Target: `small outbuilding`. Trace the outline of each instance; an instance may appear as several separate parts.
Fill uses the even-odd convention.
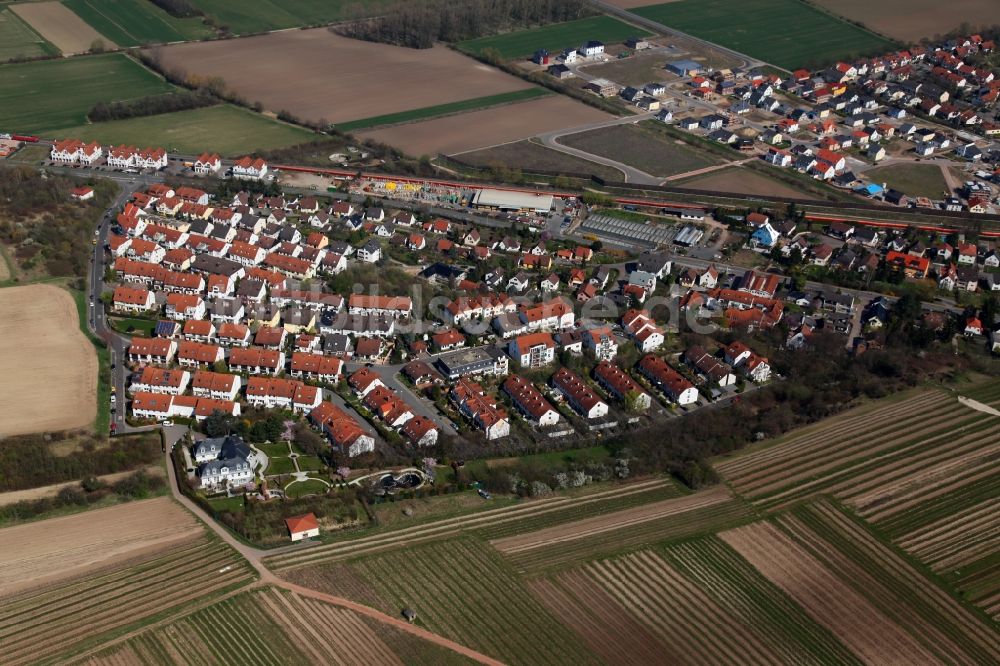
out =
[[[290,534],[291,541],[296,542],[308,538],[319,536],[319,527],[317,519],[313,513],[308,513],[303,515],[286,518],[285,522]]]

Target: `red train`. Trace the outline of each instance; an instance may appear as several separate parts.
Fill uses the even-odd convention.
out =
[[[9,137],[13,140],[31,143],[35,143],[39,142],[39,138],[36,136],[26,135],[14,134]]]

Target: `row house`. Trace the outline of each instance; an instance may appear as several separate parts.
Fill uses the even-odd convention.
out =
[[[120,145],[115,147],[109,148],[107,158],[108,166],[119,169],[161,169],[166,167],[168,163],[168,153],[162,148],[156,148],[148,147],[140,150],[133,146]]]
[[[238,416],[242,413],[238,402],[190,396],[149,393],[137,393],[133,396],[132,407],[132,412],[135,417],[141,419],[150,419],[160,421],[173,417],[194,418],[199,422],[217,412],[221,412],[233,416]]]
[[[416,415],[405,423],[399,432],[415,447],[423,447],[434,446],[437,442],[439,430],[435,423],[429,418],[420,415]]]
[[[730,366],[711,355],[700,345],[696,345],[689,348],[685,353],[685,361],[694,368],[697,372],[708,384],[723,387],[732,385],[736,382],[736,378]]]
[[[339,381],[343,373],[344,363],[342,359],[306,352],[293,352],[291,357],[290,376],[328,383],[335,384]]]
[[[229,363],[230,369],[237,372],[255,375],[276,375],[283,371],[285,366],[285,356],[283,352],[253,347],[233,349],[230,354]]]
[[[264,257],[263,265],[276,271],[286,276],[298,279],[306,279],[315,276],[315,264],[311,261],[301,258],[284,255],[277,252],[271,252]]]
[[[333,446],[350,457],[354,457],[374,451],[374,438],[363,431],[356,421],[337,406],[329,402],[322,402],[309,413],[309,420],[315,425],[320,428]]]
[[[164,365],[168,365],[174,357],[178,347],[177,342],[166,338],[136,338],[132,339],[127,353],[129,361],[133,363],[143,364],[152,363]]]
[[[555,425],[560,419],[559,413],[534,385],[526,379],[518,375],[510,375],[503,384],[502,389],[511,399],[514,405],[525,418],[534,425],[539,427]]]
[[[192,167],[195,173],[201,175],[207,175],[217,173],[220,169],[222,165],[221,160],[219,155],[214,153],[203,153],[197,157]]]
[[[594,377],[605,390],[618,400],[629,405],[635,410],[647,410],[651,404],[651,398],[631,376],[618,366],[607,361],[600,361],[594,369]]]
[[[589,419],[596,419],[606,416],[608,412],[608,405],[602,401],[595,391],[577,374],[565,367],[560,367],[552,377],[552,384],[564,397],[572,408],[583,417]]]
[[[761,356],[752,351],[748,346],[739,341],[735,341],[725,348],[725,361],[756,383],[767,382],[771,374],[771,369],[767,358]]]
[[[458,298],[452,301],[445,307],[443,320],[452,325],[457,325],[470,319],[491,319],[504,313],[516,312],[517,304],[506,294],[490,295]]]
[[[205,302],[198,296],[189,294],[177,293],[169,293],[166,299],[166,314],[167,318],[180,321],[191,319],[202,319],[205,315],[206,309]]]
[[[276,289],[271,292],[270,299],[271,303],[283,308],[288,306],[292,306],[314,310],[321,310],[335,312],[342,311],[344,304],[344,298],[337,294],[331,294],[318,291]]]
[[[50,159],[57,162],[70,164],[79,163],[85,165],[94,164],[103,154],[102,148],[97,142],[85,143],[77,139],[55,140],[50,152]]]
[[[112,299],[112,306],[116,311],[134,313],[144,312],[153,308],[155,304],[155,298],[152,292],[145,288],[139,287],[131,287],[122,285],[117,287],[114,291]]]
[[[216,326],[209,320],[189,320],[184,323],[182,331],[182,335],[185,340],[203,343],[209,343],[216,339]]]
[[[484,432],[487,440],[494,440],[508,436],[510,432],[510,424],[506,411],[499,407],[497,401],[486,393],[482,386],[463,376],[449,394],[452,401],[463,415]]]
[[[310,412],[322,403],[322,392],[318,387],[307,385],[300,381],[285,379],[255,376],[248,379],[246,391],[247,402],[253,406],[270,409],[278,408],[290,409],[294,412]]]
[[[665,360],[657,356],[647,355],[642,358],[638,365],[639,372],[672,400],[680,405],[694,404],[698,399],[698,391],[690,381],[685,378],[673,368],[667,364]]]
[[[386,425],[395,429],[401,428],[415,416],[409,407],[396,392],[381,384],[367,392],[362,401],[367,409],[378,416]]]
[[[409,297],[401,296],[394,297],[378,295],[352,294],[348,301],[348,312],[352,315],[364,315],[400,318],[409,317],[412,313],[412,301]]]
[[[250,329],[246,325],[227,322],[224,322],[218,326],[216,333],[216,338],[221,345],[228,347],[246,347],[250,345],[252,335]]]
[[[268,164],[262,159],[249,156],[244,156],[234,161],[232,168],[232,177],[237,179],[248,180],[263,180],[268,172]]]
[[[236,399],[242,387],[242,380],[240,376],[203,370],[198,370],[194,374],[191,384],[193,396],[232,401]]]
[[[225,357],[223,347],[216,345],[185,340],[178,343],[177,350],[177,361],[181,366],[191,367],[210,366],[223,361]]]
[[[139,379],[133,382],[128,389],[130,393],[142,392],[181,395],[186,391],[191,378],[190,373],[183,370],[169,370],[151,366],[147,366],[143,370]]]
[[[364,398],[368,393],[377,388],[385,386],[378,374],[369,368],[365,367],[353,372],[348,379],[348,385],[360,398]]]
[[[575,315],[572,305],[561,298],[557,298],[532,306],[523,308],[520,313],[520,318],[529,331],[546,330],[560,330],[573,327],[575,323]]]
[[[648,353],[660,348],[664,342],[664,331],[654,321],[647,310],[633,310],[626,311],[622,319],[622,326],[626,333],[630,337],[641,352]]]

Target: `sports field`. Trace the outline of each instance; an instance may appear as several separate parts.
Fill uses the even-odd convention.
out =
[[[545,48],[554,53],[570,47],[575,48],[590,40],[598,40],[608,44],[619,43],[632,36],[647,36],[649,32],[623,22],[617,19],[602,15],[578,20],[465,41],[457,44],[460,49],[472,53],[480,53],[487,48],[496,49],[505,59],[511,59],[528,56],[541,48]]]
[[[208,150],[228,156],[304,143],[316,136],[310,131],[282,123],[240,108],[228,105],[220,105],[205,108],[131,119],[78,126],[59,132],[64,136],[109,143],[121,143],[163,146],[172,152],[195,153]]]
[[[100,33],[118,45],[125,47],[154,43],[163,43],[203,39],[212,35],[212,30],[198,18],[180,19],[172,16],[148,0],[63,0],[64,4]]]
[[[97,101],[118,101],[173,91],[173,87],[123,54],[108,54],[68,59],[4,65],[0,67],[0,127],[7,131],[51,133],[55,130],[82,125],[86,120],[86,114]]]
[[[296,0],[292,2],[277,0],[191,0],[193,4],[215,19],[218,25],[227,27],[233,34],[248,34],[295,27],[325,24],[349,18],[374,15],[393,0]]]
[[[59,50],[45,39],[7,7],[0,6],[0,62],[6,61],[16,58],[30,58],[48,55],[59,55]]]
[[[891,50],[895,46],[888,40],[797,0],[681,0],[673,2],[634,9],[634,13],[665,25],[787,69],[820,67],[842,59]]]

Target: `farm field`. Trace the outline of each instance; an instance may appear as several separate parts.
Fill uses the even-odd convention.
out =
[[[133,558],[148,552],[195,540],[203,531],[193,517],[168,498],[157,498],[1,529],[0,536],[5,546],[0,555],[0,596],[8,596],[29,587],[35,587],[67,578],[83,577],[115,562]]]
[[[182,19],[174,17],[147,0],[63,0],[63,4],[109,40],[122,47],[130,47],[153,43],[164,43],[203,39],[212,36],[213,32],[199,17]]]
[[[341,37],[324,28],[277,33],[241,39],[183,44],[164,47],[160,50],[163,65],[202,76],[224,78],[230,89],[274,112],[285,110],[305,120],[339,123],[366,118],[390,112],[395,113],[531,88],[531,84],[442,46],[420,50],[367,42]],[[348,66],[331,69],[331,63],[363,63],[365,67]]]
[[[330,23],[341,20],[377,14],[385,6],[390,4],[391,0],[299,0],[293,3],[276,0],[241,0],[237,3],[227,0],[192,0],[192,4],[214,18],[219,26],[226,26],[234,34],[244,34]]]
[[[802,198],[803,193],[789,185],[750,170],[737,167],[733,167],[719,170],[677,181],[671,181],[670,185],[679,187],[720,192],[731,192],[752,195]]]
[[[120,563],[115,567],[74,579],[58,587],[42,588],[14,597],[4,598],[0,613],[0,643],[3,647],[6,664],[38,663],[41,658],[65,663],[65,658],[100,643],[112,634],[191,602],[202,601],[244,585],[251,579],[252,573],[234,551],[219,542],[200,537],[170,548],[158,547],[138,559]]]
[[[5,102],[0,108],[0,127],[13,131],[50,134],[56,130],[77,126],[85,123],[87,112],[99,101],[118,101],[169,92],[174,88],[157,76],[123,54],[105,54],[105,55],[4,65],[0,66],[0,96]]]
[[[90,426],[96,415],[97,355],[92,345],[79,329],[76,304],[69,292],[52,285],[32,285],[0,289],[0,365],[4,370],[4,378],[0,385],[0,437],[21,434],[62,430]]]
[[[480,54],[486,49],[495,49],[505,60],[529,56],[539,49],[544,48],[555,54],[565,48],[575,48],[590,40],[598,40],[608,44],[620,43],[632,36],[649,36],[649,32],[608,16],[600,15],[562,23],[551,24],[539,27],[459,42],[456,47],[466,52]]]
[[[60,55],[60,50],[46,40],[14,11],[9,7],[0,5],[0,62],[18,58],[31,58],[48,55]]]
[[[276,556],[268,559],[266,563],[269,568],[278,572],[300,567],[346,560],[357,556],[411,546],[421,542],[474,532],[480,535],[495,534],[502,530],[535,529],[543,525],[552,525],[577,518],[581,509],[591,515],[658,500],[678,494],[678,488],[667,479],[656,478],[627,484],[604,484],[585,489],[585,493],[574,495],[565,493],[552,497],[527,501],[512,502],[496,508],[484,508],[478,511],[461,511],[444,518],[434,519],[382,533],[378,531],[366,531],[364,536],[344,539],[313,547],[307,551]]]
[[[365,558],[352,563],[352,567],[376,590],[387,612],[398,613],[402,607],[417,609],[419,623],[431,630],[511,664],[560,662],[591,663],[592,659],[568,630],[553,618],[530,594],[501,556],[478,540],[458,539],[419,546],[400,552]]]
[[[552,94],[547,90],[542,88],[530,88],[522,90],[506,93],[424,108],[372,117],[339,124],[338,129],[345,132],[352,132],[357,130],[385,125],[412,122],[447,115],[523,101]]]
[[[906,43],[915,43],[926,37],[931,38],[949,33],[958,28],[965,19],[976,23],[969,17],[977,17],[996,9],[991,0],[955,0],[945,4],[931,0],[907,0],[904,12],[892,3],[872,3],[865,0],[816,0],[816,4],[849,20],[859,22],[875,31]]]
[[[394,146],[411,155],[449,155],[517,141],[554,130],[608,120],[614,116],[560,95],[551,95],[525,102],[398,126],[356,133],[359,139],[371,139]]]
[[[874,168],[865,173],[866,177],[877,183],[886,183],[888,187],[901,191],[912,197],[922,196],[936,199],[941,197],[948,188],[940,167],[932,164],[899,164]]]
[[[692,35],[787,69],[823,67],[838,60],[892,50],[894,42],[824,12],[798,0],[717,0],[709,4],[696,0],[681,0],[634,9],[636,14]]]
[[[933,389],[911,391],[901,398],[870,404],[794,432],[765,447],[755,448],[734,457],[717,461],[716,468],[735,491],[761,509],[776,510],[821,493],[842,497],[864,516],[877,511],[883,514],[897,501],[904,501],[902,493],[922,484],[936,466],[945,465],[951,475],[962,469],[973,469],[995,451],[1000,420],[969,408]]]
[[[615,125],[560,137],[558,143],[615,160],[634,167],[653,175],[664,177],[695,170],[721,163],[719,159],[676,142],[641,127],[633,125]]]
[[[265,150],[303,143],[311,140],[315,135],[308,130],[276,121],[235,106],[224,104],[211,107],[150,116],[83,125],[62,130],[60,135],[108,143],[124,143],[140,145],[161,145],[172,152],[191,153],[214,151],[226,156],[237,156],[258,150]]]
[[[491,147],[452,155],[462,162],[479,167],[501,167],[509,169],[520,169],[527,173],[535,170],[579,174],[592,174],[608,181],[622,181],[623,175],[616,169],[557,151],[530,140],[523,140]]]
[[[649,543],[685,538],[709,533],[751,520],[754,515],[745,503],[736,499],[722,486],[686,496],[643,505],[619,511],[494,540],[492,545],[509,558],[519,572],[534,574],[548,569],[563,568],[572,564],[637,548]]]
[[[812,618],[827,628],[863,660],[870,662],[893,663],[993,663],[1000,659],[1000,636],[988,622],[943,590],[930,582],[920,571],[830,502],[802,506],[772,522],[761,522],[722,533],[721,538],[767,578],[801,605]]]
[[[52,44],[56,55],[61,52],[67,55],[87,52],[96,39],[103,39],[100,34],[57,0],[50,0],[45,2],[29,2],[11,5],[9,10],[15,13],[38,33]],[[104,38],[105,48],[113,48],[117,45]]]

